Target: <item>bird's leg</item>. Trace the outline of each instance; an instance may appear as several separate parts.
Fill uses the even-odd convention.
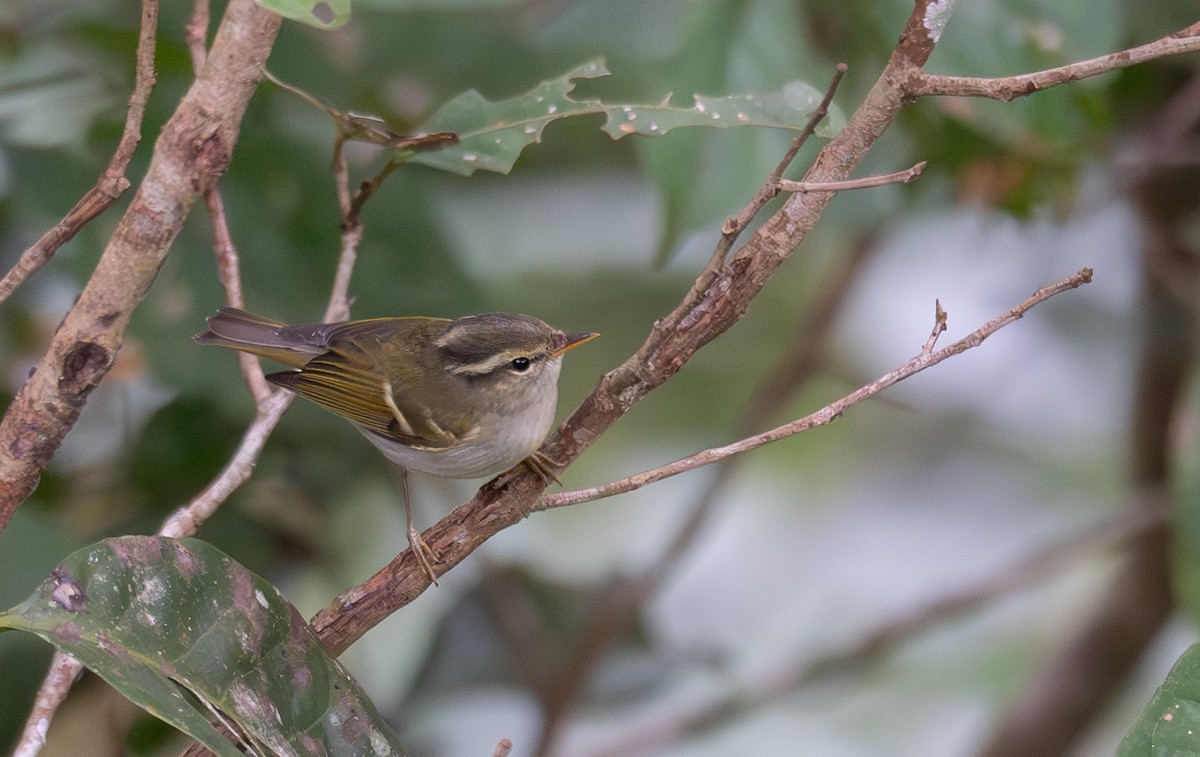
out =
[[[497,488],[503,487],[520,473],[520,466],[523,465],[542,479],[544,485],[549,486],[551,482],[563,485],[555,472],[555,468],[562,465],[539,451],[534,451],[518,465],[497,477],[492,485]]]
[[[523,462],[529,469],[540,477],[547,486],[552,482],[562,486],[562,482],[558,477],[554,468],[561,467],[561,463],[536,450],[529,456]]]
[[[433,569],[433,564],[436,560],[430,549],[413,525],[407,469],[399,466],[402,489],[404,511],[406,522],[407,538],[411,549],[422,571],[432,584],[437,584],[436,575]]]

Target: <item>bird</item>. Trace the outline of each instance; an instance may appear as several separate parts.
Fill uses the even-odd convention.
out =
[[[200,344],[221,346],[276,361],[289,369],[267,375],[266,380],[308,399],[348,421],[388,459],[399,466],[408,540],[420,566],[431,582],[436,580],[433,555],[413,525],[408,484],[409,470],[453,479],[489,477],[523,462],[547,481],[555,480],[554,463],[536,452],[551,428],[555,414],[562,357],[568,351],[599,336],[594,331],[568,334],[530,315],[494,312],[449,319],[419,316],[388,317],[332,323],[290,325],[227,306],[207,319],[207,330],[194,337]]]

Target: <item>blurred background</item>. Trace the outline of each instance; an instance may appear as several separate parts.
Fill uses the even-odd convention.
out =
[[[1133,68],[1008,103],[927,99],[907,109],[858,173],[886,173],[929,161],[917,184],[844,193],[742,319],[605,435],[562,476],[567,489],[603,483],[810,413],[917,354],[932,328],[935,298],[950,314],[946,345],[1083,265],[1095,268],[1095,283],[1046,303],[981,346],[850,410],[839,422],[756,451],[726,470],[704,469],[625,496],[535,515],[498,536],[342,656],[416,756],[488,755],[506,737],[517,755],[966,755],[1003,747],[1040,674],[1070,686],[1081,671],[1058,665],[1075,638],[1092,638],[1119,670],[1099,689],[1093,719],[1058,753],[1110,755],[1175,659],[1196,637],[1200,526],[1194,381],[1198,159],[1200,57],[1191,56]],[[364,209],[366,234],[351,289],[354,317],[522,310],[568,330],[599,330],[603,337],[565,361],[560,418],[636,347],[708,260],[722,221],[743,207],[785,151],[791,135],[766,129],[674,131],[662,138],[610,140],[589,116],[554,123],[508,175],[455,176],[417,165],[398,170]],[[350,24],[330,34],[286,22],[268,67],[335,108],[379,115],[410,131],[448,98],[473,87],[490,99],[510,97],[602,55],[613,75],[579,83],[578,94],[621,103],[776,90],[797,79],[824,90],[839,60],[851,67],[835,103],[851,113],[889,55],[912,6],[900,0],[525,0],[357,0]],[[17,604],[65,554],[108,535],[152,532],[221,469],[254,411],[232,356],[190,341],[222,302],[206,215],[198,205],[133,323],[119,361],[0,542],[0,606]],[[137,37],[137,4],[110,0],[20,0],[0,5],[0,263],[6,269],[96,181],[120,135]],[[395,472],[351,427],[313,407],[297,402],[267,445],[253,477],[198,534],[273,581],[308,617],[406,547]],[[339,241],[327,116],[267,83],[254,97],[222,189],[252,311],[290,321],[318,320],[329,292]],[[1064,64],[1159,38],[1200,18],[1200,2],[1139,3],[1002,0],[958,5],[928,69],[937,73],[999,77]],[[92,269],[121,207],[94,221],[0,309],[0,393],[14,394]],[[85,678],[55,722],[45,754],[174,754],[180,743],[170,730]],[[188,4],[163,3],[157,56],[158,78],[130,179],[142,175],[157,132],[192,78],[182,36]],[[37,638],[0,634],[0,746],[13,743],[51,653]],[[414,478],[417,524],[426,527],[470,496],[476,483]],[[1100,528],[1165,492],[1173,510],[1173,534]],[[383,165],[377,149],[356,145],[349,156],[359,180]],[[1096,622],[1119,584],[1128,623]],[[788,175],[797,179],[818,145],[810,144]],[[614,590],[644,588],[624,605]]]

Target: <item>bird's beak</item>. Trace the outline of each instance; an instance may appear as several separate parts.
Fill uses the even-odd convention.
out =
[[[562,346],[551,352],[549,356],[551,359],[559,357],[568,351],[599,336],[599,332],[585,332],[577,334],[565,336],[565,341]]]

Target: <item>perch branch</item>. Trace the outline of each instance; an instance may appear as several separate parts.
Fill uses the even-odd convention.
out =
[[[602,377],[594,390],[541,449],[542,455],[567,465],[652,390],[666,382],[700,349],[738,321],[760,291],[818,221],[835,192],[793,193],[741,246],[726,256],[720,251],[733,243],[722,238],[712,259],[674,310],[657,321],[636,354]],[[900,83],[926,63],[940,29],[926,20],[931,0],[917,0],[899,41],[883,71],[843,129],[819,151],[804,179],[822,182],[847,180],[908,100]],[[443,571],[458,563],[492,535],[526,517],[538,503],[545,486],[544,478],[517,469],[481,488],[474,498],[422,534]],[[423,592],[430,582],[407,550],[362,584],[343,593],[312,619],[313,627],[332,653],[338,654],[379,621]]]

